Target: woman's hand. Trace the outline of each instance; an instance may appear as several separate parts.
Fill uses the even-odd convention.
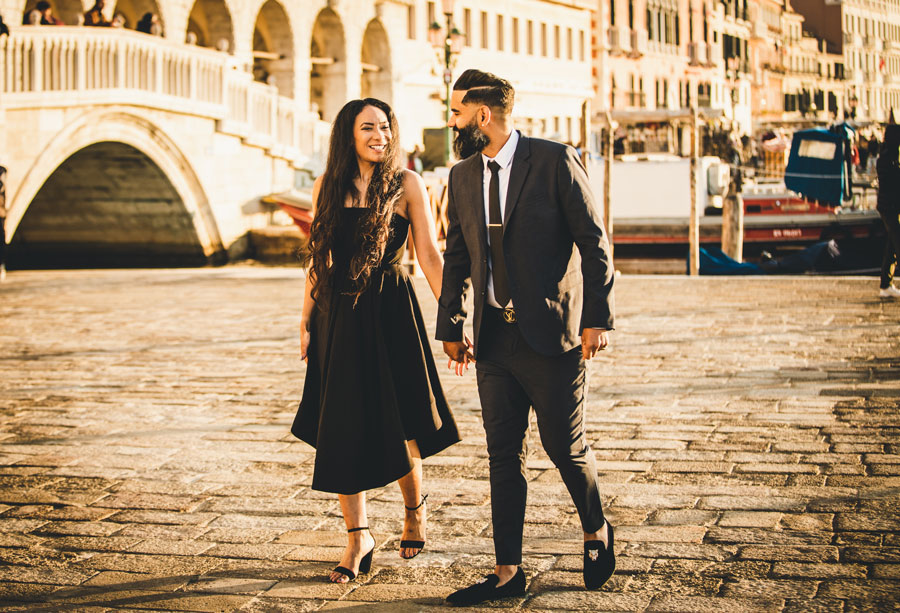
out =
[[[301,359],[306,362],[308,358],[308,352],[310,341],[310,333],[309,328],[307,323],[303,323],[301,326]]]

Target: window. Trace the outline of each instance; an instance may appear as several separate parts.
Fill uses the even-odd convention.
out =
[[[481,48],[486,49],[488,48],[488,16],[486,12],[482,11],[481,14]]]
[[[497,35],[496,33],[497,41],[497,48],[500,52],[504,50],[504,46],[503,15],[497,15]]]
[[[556,58],[561,58],[561,53],[560,49],[561,47],[561,43],[560,26],[554,26],[554,54]]]
[[[415,9],[415,5],[409,5],[408,8],[407,20],[408,30],[407,34],[409,39],[414,40],[416,37],[416,24]]]
[[[579,57],[581,62],[585,62],[585,51],[586,53],[585,44],[585,34],[584,30],[579,30]]]
[[[609,3],[609,12],[610,26],[616,26],[616,9],[615,11],[616,4],[614,0]]]
[[[573,58],[573,32],[572,28],[567,28],[567,59],[572,60]]]
[[[529,20],[526,23],[526,40],[527,52],[530,56],[534,54],[534,40],[533,21]]]
[[[512,53],[519,53],[519,21],[517,17],[512,17],[512,37],[511,41],[512,45]]]
[[[541,55],[546,57],[548,53],[547,38],[547,26],[545,23],[541,23]]]
[[[464,27],[464,42],[465,46],[471,46],[471,31],[472,27],[471,18],[471,10],[467,8],[468,9],[464,9],[463,17]]]
[[[436,14],[435,3],[430,0],[427,4],[427,20],[426,28],[430,28],[431,25],[436,22]]]

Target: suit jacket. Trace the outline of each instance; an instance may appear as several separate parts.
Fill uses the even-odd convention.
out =
[[[572,147],[550,141],[521,136],[513,158],[505,208],[503,245],[511,296],[522,335],[534,350],[545,355],[558,355],[580,344],[580,333],[585,328],[613,329],[613,268],[609,253],[609,243],[596,207],[585,170]],[[476,353],[487,290],[489,249],[483,191],[483,161],[479,153],[452,167],[449,179],[448,226],[441,293],[435,338],[445,341],[461,341],[466,315],[465,302],[470,283],[474,290],[474,338]]]

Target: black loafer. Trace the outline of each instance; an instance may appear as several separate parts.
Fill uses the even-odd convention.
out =
[[[608,533],[608,546],[604,546],[603,541],[588,541],[584,543],[584,560],[583,575],[585,587],[590,590],[595,590],[601,588],[613,574],[616,566],[614,548],[614,535],[613,528],[607,521]]]
[[[496,574],[490,574],[481,582],[455,592],[447,596],[447,602],[455,606],[469,606],[479,604],[487,601],[516,596],[523,596],[526,592],[526,580],[524,572],[520,567],[515,575],[506,583],[498,588],[499,578]]]

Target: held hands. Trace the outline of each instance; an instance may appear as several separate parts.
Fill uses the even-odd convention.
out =
[[[582,333],[582,353],[584,360],[589,360],[593,358],[599,350],[604,350],[609,344],[609,336],[608,331],[594,328],[585,328]]]
[[[446,354],[449,356],[448,367],[451,371],[454,371],[456,375],[461,376],[468,370],[468,365],[475,362],[473,351],[474,345],[468,336],[464,336],[464,341],[443,342],[443,348]]]

